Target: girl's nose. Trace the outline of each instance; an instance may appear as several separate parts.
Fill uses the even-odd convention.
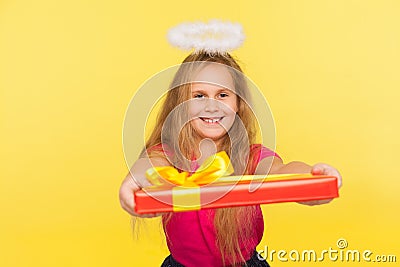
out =
[[[219,104],[218,102],[220,101],[218,101],[210,98],[206,100],[205,111],[208,112],[215,112],[219,110]]]

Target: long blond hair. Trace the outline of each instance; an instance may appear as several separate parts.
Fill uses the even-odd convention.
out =
[[[162,128],[167,118],[178,105],[191,98],[190,82],[199,65],[189,65],[185,63],[210,62],[226,65],[234,81],[238,109],[237,116],[230,130],[232,134],[226,135],[218,150],[227,152],[230,158],[236,174],[252,174],[255,168],[253,157],[249,152],[249,144],[256,143],[257,124],[251,108],[251,99],[246,80],[240,67],[235,59],[229,54],[210,55],[204,52],[196,52],[187,56],[175,75],[160,111],[154,128],[140,156],[159,157],[166,157],[162,150],[153,149],[149,151],[148,149],[165,142],[175,152],[172,164],[183,169],[190,169],[187,161],[193,154],[193,148],[198,147],[196,143],[196,133],[189,122],[181,129],[178,127],[170,127]],[[246,206],[242,207],[216,209],[214,220],[214,225],[217,233],[216,240],[225,267],[225,257],[232,259],[228,264],[233,265],[244,264],[245,260],[240,249],[240,240],[247,240],[253,233],[253,226],[248,223],[256,214],[256,206]],[[162,131],[171,131],[166,135],[174,138],[178,137],[178,141],[165,139],[161,139]],[[164,224],[168,224],[174,213],[164,214],[162,220]],[[173,120],[183,119],[181,117],[177,117]]]

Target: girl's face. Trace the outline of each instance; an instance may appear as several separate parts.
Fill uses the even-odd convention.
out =
[[[189,110],[191,118],[191,124],[200,138],[200,141],[206,138],[213,140],[218,146],[218,141],[221,140],[233,124],[238,107],[237,106],[237,96],[234,92],[234,82],[226,67],[216,64],[210,64],[201,70],[195,78],[191,86],[191,99],[189,106]]]

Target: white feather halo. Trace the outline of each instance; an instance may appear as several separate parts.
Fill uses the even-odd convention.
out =
[[[245,38],[241,25],[238,23],[223,22],[218,20],[211,20],[207,23],[198,22],[194,23],[182,23],[170,29],[167,35],[168,41],[174,46],[184,50],[190,50],[194,49],[194,52],[204,51],[208,53],[225,53],[241,46]]]

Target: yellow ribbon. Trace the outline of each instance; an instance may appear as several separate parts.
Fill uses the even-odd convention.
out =
[[[178,186],[172,187],[172,196],[173,212],[182,211],[197,210],[201,209],[200,190],[200,185],[208,184],[223,176],[228,176],[234,172],[233,168],[228,156],[224,150],[214,155],[207,158],[199,168],[191,175],[187,172],[180,172],[172,166],[158,167],[151,168],[146,171],[146,178],[155,186],[161,186],[166,184],[166,180]]]
[[[149,181],[154,185],[158,186],[166,184],[165,180],[176,185],[188,187],[195,187],[211,183],[221,177],[231,175],[234,171],[234,170],[228,156],[225,151],[221,151],[216,154],[211,156],[207,158],[199,168],[190,176],[189,172],[181,172],[180,174],[178,170],[171,166],[156,167],[148,169],[146,172],[146,176]]]
[[[213,182],[226,184],[227,183],[238,183],[263,182],[266,180],[270,181],[286,179],[290,178],[294,179],[298,178],[300,179],[311,178],[313,175],[309,173],[297,174],[254,175],[228,176],[234,172],[234,170],[228,156],[224,150],[216,154],[211,156],[205,160],[203,164],[198,168],[196,172],[191,175],[187,172],[180,172],[172,166],[166,166],[150,168],[146,172],[146,177],[153,185],[155,187],[167,185],[167,181],[176,185],[179,185],[172,188],[173,211],[179,211],[198,210],[201,208],[200,193],[200,186],[212,183]]]

